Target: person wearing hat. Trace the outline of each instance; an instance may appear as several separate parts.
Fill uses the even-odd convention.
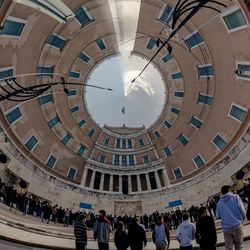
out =
[[[98,249],[101,250],[109,250],[109,241],[111,229],[111,224],[109,220],[107,219],[105,210],[100,210],[99,213],[99,217],[95,224],[94,225],[94,239],[97,240],[98,244]]]
[[[78,218],[78,220],[75,224],[74,229],[75,240],[76,250],[84,250],[86,249],[87,241],[87,227],[85,223],[86,223],[86,215],[84,214],[80,214]]]
[[[237,194],[232,194],[230,186],[225,185],[221,189],[221,196],[217,206],[216,213],[216,217],[221,220],[221,225],[223,230],[225,243],[225,250],[229,250],[233,249],[234,244],[235,246],[235,250],[239,250],[243,249],[243,242],[244,238],[242,224],[246,217],[246,211],[244,207],[243,203],[241,199]]]

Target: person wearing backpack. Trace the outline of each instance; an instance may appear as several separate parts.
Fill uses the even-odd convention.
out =
[[[157,217],[156,222],[155,228],[153,230],[152,238],[154,243],[156,246],[156,250],[164,250],[169,249],[170,241],[170,235],[168,227],[164,222],[163,215],[162,217],[161,215]]]

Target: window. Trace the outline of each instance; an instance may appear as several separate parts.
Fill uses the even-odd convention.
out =
[[[213,139],[213,143],[221,150],[227,145],[227,142],[219,135],[215,135],[217,136]]]
[[[199,129],[202,125],[203,123],[203,121],[202,121],[196,117],[194,116],[193,115],[190,121],[190,124],[194,126],[194,127]]]
[[[0,71],[0,80],[3,79],[9,78],[13,76],[14,72],[13,73],[13,68],[7,67],[9,68],[1,68]]]
[[[83,145],[81,143],[78,151],[77,154],[81,156],[83,156],[84,153],[86,149],[87,148]]]
[[[116,140],[116,148],[120,148],[120,143],[121,141],[118,137]]]
[[[81,127],[86,123],[85,119],[83,119],[78,123],[79,127]]]
[[[150,156],[147,155],[143,156],[143,160],[144,164],[145,164],[149,163],[150,159],[149,161],[149,157]]]
[[[91,58],[84,52],[82,52],[79,56],[79,57],[83,62],[88,63],[89,62]]]
[[[74,96],[77,95],[77,90],[68,90],[67,94],[70,98],[70,96]]]
[[[132,147],[132,140],[130,139],[127,140],[128,148],[131,149]]]
[[[60,119],[57,114],[55,117],[51,119],[48,123],[49,128],[53,128],[54,127],[58,124],[61,123]]]
[[[119,155],[115,155],[114,160],[114,165],[120,165],[120,156]]]
[[[211,65],[201,65],[197,67],[198,72],[198,76],[201,77],[205,77],[212,76],[214,75],[213,70],[213,66]]]
[[[142,148],[145,144],[144,145],[144,140],[143,139],[139,139],[139,143]]]
[[[122,148],[125,149],[126,147],[126,139],[122,139]]]
[[[160,133],[158,131],[154,131],[154,134],[156,138],[160,138]]]
[[[67,175],[68,178],[74,180],[75,178],[76,173],[76,169],[74,168],[70,168]]]
[[[184,92],[182,91],[175,91],[174,94],[175,97],[178,97],[183,98],[184,96]]]
[[[70,71],[68,76],[72,78],[79,79],[80,77],[80,73],[75,71]]]
[[[101,163],[105,163],[106,161],[106,156],[102,155],[101,154],[99,160]]]
[[[70,108],[71,113],[75,113],[75,112],[79,111],[79,106],[75,106]]]
[[[238,9],[227,15],[223,16],[223,19],[228,29],[231,30],[244,26],[245,27],[247,23],[246,24],[246,20],[241,10],[239,9]]]
[[[92,16],[90,14],[86,8],[87,7],[82,6],[81,7],[77,9],[74,11],[75,17],[82,26],[82,27],[92,22],[93,20]]]
[[[150,38],[146,48],[150,50],[152,50],[152,49],[155,45],[156,41],[152,38]]]
[[[55,165],[57,161],[57,159],[54,155],[50,154],[48,158],[46,163],[49,168],[53,168]]]
[[[63,49],[67,41],[66,40],[66,39],[56,34],[51,34],[48,39],[47,41],[47,45],[48,44],[52,46],[61,50]]]
[[[182,132],[178,137],[179,138],[177,138],[179,142],[183,145],[186,145],[188,142],[188,140],[183,134]]]
[[[170,23],[172,19],[172,15],[173,7],[169,5],[166,5],[164,9],[161,11],[159,19],[161,21],[164,23],[165,23],[169,24]]]
[[[233,104],[230,109],[229,115],[237,120],[241,122],[242,121],[243,121],[245,117],[247,112],[245,108],[238,106],[240,105],[235,105]]]
[[[154,172],[150,172],[148,176],[149,176],[150,185],[152,190],[157,189],[157,185],[155,177],[155,173]]]
[[[173,80],[180,79],[183,77],[181,72],[178,72],[171,75],[171,76]]]
[[[100,38],[96,40],[96,43],[100,50],[105,50],[106,48],[106,46],[103,40],[103,39]]]
[[[29,141],[26,141],[25,145],[28,150],[31,151],[33,150],[38,143],[38,139],[34,136],[32,136],[27,140]]]
[[[169,53],[165,55],[162,59],[163,63],[166,63],[173,58],[172,54],[169,54]]]
[[[204,94],[198,93],[197,103],[203,103],[201,104],[211,105],[212,101],[212,97]]]
[[[180,111],[181,110],[175,107],[172,107],[171,110],[171,112],[177,115],[179,115]]]
[[[17,107],[13,109],[12,110],[7,112],[6,114],[6,118],[7,118],[9,124],[11,125],[15,123],[17,121],[22,117],[22,114],[19,108],[20,107]]]
[[[166,147],[165,147],[163,151],[164,151],[164,154],[168,157],[172,155],[172,152],[169,146],[168,146]]]
[[[198,155],[197,155],[194,157],[192,159],[195,165],[199,168],[200,168],[205,165],[205,163],[203,159],[199,153]]]
[[[126,155],[122,155],[122,166],[127,166],[127,156]]]
[[[8,17],[4,22],[2,31],[1,29],[0,31],[0,35],[6,35],[18,37],[22,35],[21,34],[25,25],[25,20],[23,20],[13,17]]]
[[[245,80],[250,80],[250,63],[246,64],[248,63],[243,63],[245,64],[241,63],[242,64],[238,63],[237,67],[238,65],[238,67],[236,71],[236,72],[238,76],[238,78]]]
[[[173,169],[173,174],[174,172],[175,179],[179,179],[183,177],[182,173],[180,168],[175,168],[177,169]]]
[[[135,165],[134,156],[135,155],[129,155],[129,165],[131,166]]]
[[[88,135],[91,139],[95,133],[95,130],[93,128],[88,134]]]
[[[168,122],[170,121],[165,120],[164,123],[165,127],[170,128],[172,127],[172,123]]]
[[[37,70],[38,75],[41,76],[52,76],[54,71],[54,66],[39,66]]]
[[[71,134],[70,134],[67,132],[65,136],[62,138],[61,142],[66,145],[72,138]]]
[[[110,141],[109,138],[105,138],[104,143],[104,145],[108,146]]]
[[[196,47],[200,44],[203,43],[204,40],[203,39],[199,33],[200,32],[197,32],[193,34],[192,35],[187,37],[184,41],[187,46],[187,47],[191,49]]]
[[[51,102],[53,102],[53,95],[51,94],[47,94],[49,95],[46,95],[39,97],[39,102],[41,106]]]

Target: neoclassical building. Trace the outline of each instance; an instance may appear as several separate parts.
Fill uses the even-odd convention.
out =
[[[55,85],[37,97],[27,101],[13,101],[2,98],[0,103],[1,151],[8,156],[8,162],[1,167],[1,174],[7,169],[28,183],[28,192],[57,204],[77,210],[80,203],[90,204],[95,212],[104,207],[108,212],[117,214],[132,213],[150,213],[156,210],[165,211],[170,202],[181,200],[184,208],[205,202],[209,196],[218,193],[222,184],[232,184],[232,176],[249,162],[250,156],[249,108],[250,104],[250,58],[249,1],[225,0],[221,1],[226,7],[216,5],[220,13],[206,8],[199,11],[170,41],[171,50],[166,46],[151,60],[159,48],[158,40],[163,41],[170,35],[173,10],[177,1],[173,0],[62,0],[58,1],[0,0],[0,85],[5,87],[0,89],[0,96],[6,96],[6,88],[11,92],[14,80],[24,88],[61,81],[62,77],[68,82],[80,83],[77,85]],[[156,120],[148,126],[127,126],[126,123],[120,126],[100,125],[95,121],[86,106],[86,84],[94,71],[105,63],[121,54],[121,45],[133,41],[130,56],[140,58],[142,64],[150,62],[160,75],[165,88],[163,105]],[[133,20],[136,8],[138,12],[137,26],[129,25]],[[130,37],[130,31],[134,27],[135,35]],[[125,19],[131,12],[133,17]]]

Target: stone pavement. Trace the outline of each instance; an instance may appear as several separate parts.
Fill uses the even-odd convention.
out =
[[[5,240],[10,241],[21,244],[36,247],[40,247],[48,249],[60,249],[69,250],[74,249],[73,227],[65,228],[62,225],[46,224],[39,222],[39,219],[28,215],[24,216],[18,211],[16,211],[16,214],[3,204],[0,204],[0,238]],[[88,234],[89,238],[88,245],[88,250],[97,250],[97,243],[93,240],[92,235],[92,231],[89,231]],[[150,231],[147,235],[148,239],[148,243],[145,250],[154,250],[155,247],[151,240],[151,234]],[[250,239],[250,223],[246,223],[244,226],[244,232],[246,239]],[[179,249],[179,243],[175,240],[173,238],[170,244],[170,249]],[[223,235],[220,229],[218,231],[218,244],[223,245],[224,240]],[[110,245],[110,250],[114,250],[115,248],[112,238],[113,238],[113,233],[112,235]],[[171,235],[174,236],[175,231],[171,231]],[[197,246],[195,242],[193,246]]]

